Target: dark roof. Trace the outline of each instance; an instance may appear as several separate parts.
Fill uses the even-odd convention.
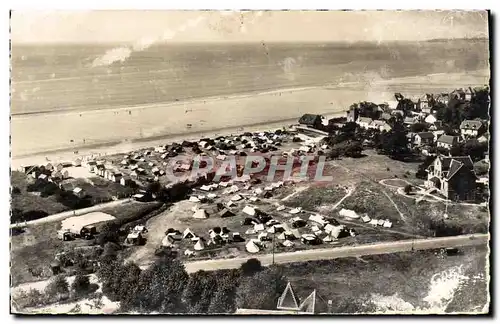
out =
[[[458,143],[459,136],[442,135],[442,137],[441,135],[437,141],[438,142],[439,142],[447,144],[453,145],[457,143]]]
[[[299,124],[312,125],[314,125],[322,120],[322,116],[320,115],[308,114],[304,114],[299,120]]]
[[[439,159],[441,159],[442,167],[443,165],[443,170],[448,170],[446,169],[451,168],[451,164],[452,160],[459,162],[465,166],[471,169],[473,169],[473,163],[470,157],[471,156],[456,156],[450,157],[440,156]]]
[[[452,157],[449,168],[449,171],[447,175],[447,180],[450,180],[460,169],[465,168],[466,168],[474,172],[474,169],[472,161],[469,156],[465,157]]]
[[[431,132],[421,132],[416,134],[421,137],[423,139],[430,139],[434,138],[434,134]]]
[[[481,121],[475,120],[463,120],[460,126],[461,129],[478,129],[483,125]]]

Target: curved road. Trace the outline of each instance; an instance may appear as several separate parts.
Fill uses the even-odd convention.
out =
[[[274,254],[274,263],[288,263],[309,261],[316,260],[325,260],[346,257],[359,257],[367,255],[385,254],[418,250],[445,248],[480,245],[489,243],[489,234],[472,234],[470,235],[465,235],[446,237],[422,239],[405,240],[362,245],[320,249]],[[208,260],[188,262],[184,263],[187,271],[189,273],[201,270],[209,271],[221,269],[229,269],[238,268],[251,257],[242,258]],[[256,255],[252,257],[258,259],[265,266],[272,264],[273,258],[272,254]]]

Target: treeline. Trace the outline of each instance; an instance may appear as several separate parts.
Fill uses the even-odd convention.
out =
[[[118,260],[110,260],[102,263],[97,275],[102,284],[103,293],[112,300],[121,302],[119,312],[162,313],[186,313],[190,314],[217,313],[232,313],[239,308],[275,309],[278,298],[286,287],[286,279],[281,273],[279,269],[274,267],[263,268],[257,260],[250,260],[238,269],[212,271],[214,272],[199,271],[189,275],[180,261],[172,258],[165,257],[159,259],[146,270],[142,270],[134,263],[124,263]]]

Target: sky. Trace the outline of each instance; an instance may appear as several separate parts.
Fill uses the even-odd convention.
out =
[[[233,12],[207,11],[123,10],[121,11],[13,11],[11,17],[11,38],[13,43],[43,43],[76,42],[104,43],[115,42],[132,44],[136,47],[147,46],[158,41],[181,42],[200,42],[291,41],[310,41],[317,42],[340,41],[416,41],[439,38],[488,37],[487,13],[478,11],[271,11]]]

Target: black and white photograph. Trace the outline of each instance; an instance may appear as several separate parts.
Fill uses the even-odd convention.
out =
[[[10,10],[10,314],[151,315],[384,315],[487,314],[491,312],[490,218],[491,62],[490,54],[492,13],[487,10],[198,10]]]

